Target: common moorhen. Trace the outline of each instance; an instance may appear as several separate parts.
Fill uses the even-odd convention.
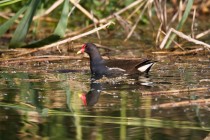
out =
[[[116,60],[118,59],[112,60],[103,60],[95,44],[91,43],[87,43],[82,46],[82,48],[76,53],[78,54],[86,52],[89,55],[90,59],[91,78],[98,79],[102,78],[103,76],[110,77],[116,77],[124,75],[141,74],[145,73],[147,74],[155,62],[147,59],[131,60]]]

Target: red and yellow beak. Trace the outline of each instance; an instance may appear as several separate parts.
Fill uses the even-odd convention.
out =
[[[77,52],[77,54],[79,54],[84,53],[85,49],[82,48],[82,49]]]
[[[83,45],[81,49],[76,53],[79,54],[86,52],[85,51],[85,49],[86,45]]]

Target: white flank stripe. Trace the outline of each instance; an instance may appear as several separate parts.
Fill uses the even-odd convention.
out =
[[[117,68],[109,68],[109,70],[117,70],[125,72],[124,71],[126,70],[119,68],[115,67]]]
[[[150,67],[154,64],[152,63],[145,65],[138,68],[138,69],[140,72],[144,72]]]

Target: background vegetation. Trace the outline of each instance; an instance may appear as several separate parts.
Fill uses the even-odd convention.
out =
[[[186,31],[193,39],[197,39],[195,33],[195,23],[196,25],[195,19],[201,20],[202,17],[207,18],[209,13],[210,2],[207,0],[203,1],[199,0],[180,0],[182,1],[172,0],[168,1],[164,0],[155,0],[151,1],[143,0],[92,0],[88,1],[64,0],[14,0],[5,0],[0,2],[1,11],[0,20],[1,25],[0,28],[1,44],[6,48],[28,47],[32,48],[39,47],[55,42],[63,38],[67,38],[81,34],[93,28],[96,28],[111,21],[115,21],[115,27],[109,27],[108,29],[116,34],[124,34],[124,41],[131,39],[138,39],[142,37],[141,32],[146,32],[145,29],[150,29],[152,32],[144,34],[144,36],[152,37],[157,47],[158,46],[168,48],[172,46],[171,44],[176,36],[175,34],[171,36],[171,40],[167,38],[167,42],[166,46],[162,41],[166,34],[173,28],[177,31]],[[203,30],[207,32],[204,36],[210,33],[208,28]],[[175,45],[180,47],[179,43],[174,42]]]

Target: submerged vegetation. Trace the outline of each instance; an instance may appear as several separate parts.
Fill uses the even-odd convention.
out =
[[[159,48],[176,48],[176,46],[184,50],[182,46],[187,43],[181,42],[180,43],[174,38],[178,35],[179,37],[191,42],[201,45],[208,49],[210,48],[209,42],[205,43],[198,40],[199,39],[207,36],[210,32],[208,28],[202,32],[195,32],[197,22],[201,17],[209,14],[209,1],[189,0],[178,1],[174,0],[169,1],[163,0],[164,1],[156,0],[151,1],[143,0],[128,0],[124,1],[106,0],[102,1],[94,0],[88,1],[64,0],[52,1],[46,0],[42,1],[38,0],[15,0],[17,1],[8,0],[0,2],[0,6],[2,10],[1,15],[1,21],[0,32],[1,40],[5,42],[4,47],[17,48],[21,47],[28,48],[42,47],[51,44],[48,48],[63,44],[69,43],[72,41],[97,32],[98,39],[103,39],[97,31],[107,28],[107,34],[113,33],[116,34],[122,32],[123,36],[122,40],[127,41],[132,38],[138,40],[142,38],[142,34],[138,32],[149,32],[143,30],[150,27],[153,33],[144,33],[143,36],[149,38],[153,38],[154,46],[159,46]],[[105,28],[100,28],[101,25]],[[110,23],[116,23],[113,25]]]

